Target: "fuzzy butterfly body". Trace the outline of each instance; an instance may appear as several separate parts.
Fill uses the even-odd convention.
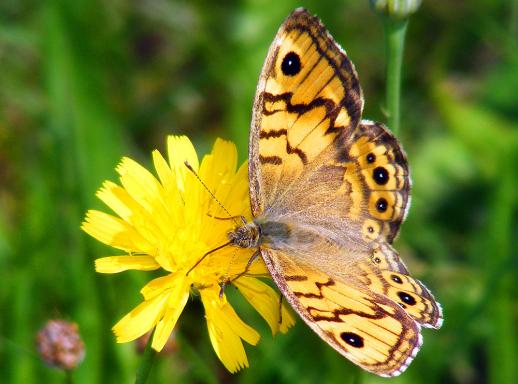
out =
[[[382,376],[394,376],[404,371],[422,345],[420,326],[439,328],[442,322],[441,308],[427,288],[419,281],[409,276],[407,269],[391,245],[406,214],[409,203],[410,181],[406,157],[397,140],[382,124],[361,120],[363,105],[362,93],[354,66],[318,19],[302,9],[296,9],[280,28],[267,56],[259,81],[254,106],[249,149],[250,198],[254,220],[228,234],[234,245],[258,249],[276,283],[288,301],[306,323],[323,339],[343,355],[366,370]]]

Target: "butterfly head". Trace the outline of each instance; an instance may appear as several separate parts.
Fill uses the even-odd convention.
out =
[[[244,248],[255,248],[259,246],[261,237],[261,231],[259,226],[255,222],[251,222],[243,225],[228,233],[228,237],[231,244]]]

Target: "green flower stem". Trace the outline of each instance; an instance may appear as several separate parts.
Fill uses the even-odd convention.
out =
[[[402,66],[405,36],[408,22],[408,19],[400,20],[394,20],[388,17],[384,17],[384,21],[386,42],[386,106],[386,110],[388,117],[388,125],[392,132],[397,135],[400,127],[400,110],[401,88]]]
[[[147,381],[157,353],[151,346],[153,338],[154,330],[149,338],[144,351],[142,355],[141,361],[136,373],[135,384],[145,384]]]
[[[73,375],[73,371],[71,370],[66,370],[65,373],[65,384],[73,384],[74,382]]]

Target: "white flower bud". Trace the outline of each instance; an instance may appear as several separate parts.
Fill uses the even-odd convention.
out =
[[[404,20],[417,11],[421,4],[423,0],[370,0],[370,5],[376,12],[381,14],[394,20]]]

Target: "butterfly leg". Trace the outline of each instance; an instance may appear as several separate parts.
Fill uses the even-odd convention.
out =
[[[282,323],[282,310],[283,296],[284,295],[280,294],[279,305],[279,319],[278,324],[281,325]]]
[[[240,218],[245,226],[247,223],[246,218],[242,215],[233,216],[227,217],[220,217],[212,215],[208,213],[206,215],[214,219],[221,220],[234,220],[238,218]]]
[[[219,294],[220,300],[223,296],[224,292],[226,286],[247,273],[250,268],[251,264],[259,257],[260,253],[261,252],[257,249],[255,253],[251,256],[246,265],[244,271],[240,273],[236,276],[230,280],[228,279],[223,280],[220,284],[220,290]]]
[[[220,297],[221,299],[224,293],[224,290],[227,284],[231,283],[247,273],[248,272],[250,268],[252,263],[260,256],[260,251],[256,250],[252,256],[251,256],[246,265],[244,270],[236,276],[230,280],[227,279],[223,281],[220,285],[221,289],[220,290]]]
[[[249,270],[253,262],[259,257],[261,253],[260,253],[259,249],[255,251],[248,261],[245,267],[244,271],[239,274],[230,281],[231,282],[246,274]]]

